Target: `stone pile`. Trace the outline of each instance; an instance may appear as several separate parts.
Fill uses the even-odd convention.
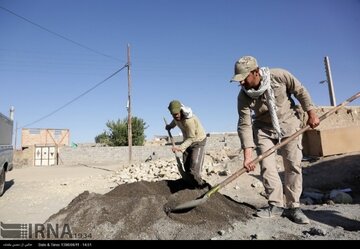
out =
[[[177,163],[174,155],[174,158],[170,159],[165,159],[151,160],[146,162],[128,165],[117,171],[109,179],[109,181],[114,182],[118,185],[126,183],[130,183],[142,181],[151,182],[166,180],[176,180],[181,178],[179,173]],[[229,158],[234,157],[234,153],[230,153],[230,155],[224,150],[217,151],[208,151],[205,157],[202,172],[204,176],[210,176],[214,174],[223,174],[224,170],[226,171],[226,163],[232,159]]]

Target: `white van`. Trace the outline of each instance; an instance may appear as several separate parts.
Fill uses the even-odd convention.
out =
[[[13,148],[12,144],[13,124],[13,119],[12,117],[13,107],[10,112],[12,112],[10,114],[11,118],[9,118],[4,115],[0,113],[0,197],[3,194],[5,185],[6,173],[7,172],[13,169]]]

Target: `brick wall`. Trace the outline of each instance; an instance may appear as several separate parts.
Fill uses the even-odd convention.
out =
[[[70,134],[68,129],[52,129],[32,128],[23,128],[22,131],[21,148],[28,147],[35,145],[69,145]]]

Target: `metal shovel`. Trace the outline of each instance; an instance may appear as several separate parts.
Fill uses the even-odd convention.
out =
[[[201,197],[197,198],[196,200],[192,200],[179,205],[173,208],[168,206],[167,212],[170,212],[184,210],[188,210],[206,202],[210,197],[213,194],[217,192],[222,188],[234,180],[241,175],[246,172],[246,168],[242,168],[236,172],[232,175],[220,183],[216,185],[207,192]],[[266,151],[261,155],[257,156],[254,160],[251,161],[251,164],[255,164],[259,162],[270,155],[278,149],[282,147],[306,131],[310,129],[310,125],[306,125],[306,126],[280,142],[271,148]],[[354,100],[360,96],[360,92],[359,92],[321,116],[319,117],[320,121],[325,119],[337,111],[341,108]]]
[[[177,164],[178,169],[180,174],[184,180],[190,179],[189,178],[189,176],[185,171],[183,167],[183,164],[180,158],[177,154],[178,153],[174,152],[176,158]],[[167,130],[173,147],[175,147],[175,143],[172,135],[170,131],[171,130]],[[168,125],[166,120],[164,116],[164,119],[165,125]]]

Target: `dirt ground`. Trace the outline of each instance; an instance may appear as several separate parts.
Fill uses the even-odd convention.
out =
[[[311,224],[299,225],[284,217],[269,219],[263,219],[252,216],[256,209],[266,205],[266,201],[260,179],[258,169],[254,172],[244,174],[212,196],[204,203],[190,210],[176,213],[166,211],[167,205],[174,205],[201,197],[208,189],[197,190],[185,188],[182,181],[177,177],[157,179],[156,181],[146,181],[140,180],[122,184],[119,180],[119,173],[125,169],[119,165],[90,165],[35,167],[15,169],[8,173],[4,194],[0,199],[0,221],[4,223],[49,224],[63,226],[68,224],[75,239],[160,240],[360,240],[360,152],[351,154],[334,156],[303,162],[304,188],[302,199],[304,213],[310,218]],[[241,162],[234,159],[220,165],[215,171],[204,170],[204,178],[213,187],[241,168]],[[344,192],[352,199],[350,204],[346,198],[335,201],[329,198],[332,190]]]

